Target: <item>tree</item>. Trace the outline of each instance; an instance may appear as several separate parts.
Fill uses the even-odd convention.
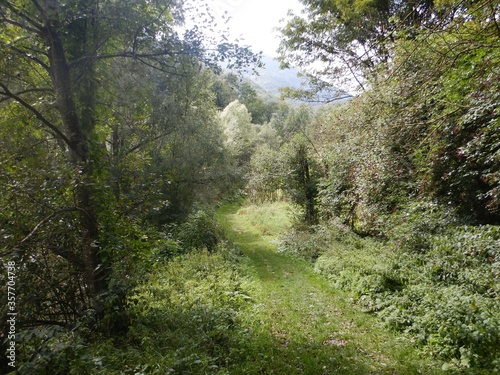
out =
[[[446,17],[452,17],[451,13],[433,8],[433,0],[409,0],[401,1],[379,0],[364,1],[320,0],[301,0],[306,7],[304,16],[293,15],[281,31],[284,37],[279,48],[280,60],[284,66],[293,65],[303,68],[309,72],[308,76],[314,92],[318,92],[334,84],[345,88],[349,91],[357,91],[366,89],[367,80],[375,71],[379,65],[390,61],[393,55],[392,49],[394,41],[399,38],[414,38],[410,33],[399,34],[400,29],[408,27],[430,27],[434,24],[438,24]]]
[[[257,135],[256,126],[251,122],[252,118],[245,105],[236,100],[228,105],[221,114],[221,121],[226,139],[226,145],[235,158],[238,166],[242,167],[248,163],[254,148]]]
[[[285,171],[284,188],[287,194],[291,197],[292,201],[303,209],[304,217],[304,222],[309,225],[315,224],[318,220],[316,203],[318,192],[318,179],[322,175],[315,160],[311,155],[311,144],[309,139],[302,134],[297,134],[289,143],[283,146],[281,152],[284,152],[285,166]]]
[[[499,223],[498,195],[499,187],[498,172],[499,162],[498,153],[499,95],[499,52],[497,47],[500,37],[498,22],[498,1],[485,0],[477,3],[461,3],[460,14],[445,25],[428,30],[420,30],[419,43],[399,42],[398,54],[394,62],[394,76],[406,110],[406,125],[405,134],[410,135],[420,131],[420,138],[414,149],[414,160],[419,172],[421,193],[434,196],[446,204],[452,205],[473,222]],[[452,1],[451,6],[457,7]]]
[[[252,122],[255,124],[262,124],[268,120],[266,111],[266,107],[265,103],[263,99],[259,97],[255,89],[247,82],[243,82],[239,87],[239,96],[238,100],[246,106],[252,117]]]
[[[238,77],[234,74],[230,73],[222,76],[217,77],[215,81],[212,86],[212,90],[214,91],[215,95],[215,102],[218,108],[222,110],[233,101],[238,99],[238,86],[239,88]]]
[[[0,38],[0,103],[3,113],[20,112],[30,127],[44,129],[44,142],[59,149],[59,153],[52,152],[48,155],[67,156],[66,176],[72,176],[71,188],[65,191],[68,206],[59,210],[49,206],[28,233],[40,232],[40,228],[59,223],[59,212],[70,212],[79,216],[74,231],[79,235],[78,251],[65,254],[62,245],[48,246],[53,256],[65,255],[64,259],[82,276],[85,295],[97,319],[103,316],[105,307],[103,297],[108,291],[113,259],[105,244],[112,236],[106,236],[106,229],[114,219],[114,199],[106,188],[108,151],[104,144],[106,134],[104,125],[107,120],[114,121],[109,105],[113,104],[113,93],[105,92],[110,86],[112,63],[118,59],[134,61],[147,66],[168,76],[182,75],[179,66],[187,59],[199,68],[216,67],[221,60],[242,67],[257,60],[249,50],[227,42],[216,45],[202,35],[203,23],[181,36],[173,29],[183,21],[183,2],[141,0],[130,2],[72,0],[65,2],[53,0],[30,1],[13,0],[0,3],[0,21],[3,32]],[[110,148],[116,158],[123,150],[123,129],[115,126]],[[150,141],[146,132],[139,133],[135,126],[135,144],[129,140],[132,149]],[[17,244],[30,236],[17,232]],[[115,196],[120,196],[120,190],[115,188]],[[135,119],[134,124],[140,123],[141,119]]]
[[[285,174],[284,176],[285,167],[285,163],[278,149],[274,149],[265,144],[258,147],[253,154],[249,164],[249,170],[245,177],[247,182],[246,189],[250,198],[254,202],[272,201],[277,199],[282,196],[282,190],[284,186]]]
[[[498,24],[498,2],[485,1],[461,10],[462,17],[448,18],[446,22],[427,29],[417,26],[398,31],[409,33],[414,37],[395,41],[392,60],[371,81],[371,88],[345,106],[330,112],[321,121],[316,144],[328,165],[329,176],[322,180],[320,192],[321,212],[324,216],[337,215],[363,233],[378,234],[384,230],[384,218],[402,209],[412,199],[432,199],[460,213],[463,220],[470,224],[485,223],[498,224],[498,86]]]

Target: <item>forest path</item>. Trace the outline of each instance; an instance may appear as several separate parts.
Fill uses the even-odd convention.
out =
[[[273,205],[257,208],[228,205],[219,209],[219,220],[225,226],[228,237],[244,254],[243,267],[248,276],[253,304],[243,318],[247,326],[255,335],[252,345],[247,348],[247,355],[255,360],[251,364],[242,363],[237,373],[246,374],[255,372],[255,361],[262,363],[259,374],[427,374],[436,372],[420,360],[406,341],[382,328],[373,316],[362,312],[353,306],[349,296],[340,291],[332,289],[328,282],[315,273],[312,266],[304,260],[288,256],[277,251],[276,239],[287,228],[284,205]]]

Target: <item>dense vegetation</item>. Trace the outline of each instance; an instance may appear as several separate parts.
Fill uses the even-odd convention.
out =
[[[335,101],[343,91],[331,90],[333,97],[325,98],[326,89],[335,83],[358,93],[347,103],[308,107],[260,97],[254,87],[236,74],[222,74],[221,66],[237,70],[259,65],[259,58],[246,48],[206,36],[214,20],[202,8],[195,14],[197,26],[187,31],[180,27],[193,6],[182,1],[10,1],[0,3],[0,177],[2,285],[15,282],[15,304],[1,304],[2,317],[16,307],[16,371],[25,374],[112,373],[235,373],[273,371],[264,362],[285,366],[285,360],[265,357],[271,342],[250,321],[261,319],[252,309],[252,298],[259,297],[240,262],[244,256],[226,238],[228,232],[213,215],[216,205],[245,195],[253,204],[283,200],[295,207],[291,227],[282,216],[260,232],[283,233],[278,245],[282,252],[307,259],[330,284],[390,328],[403,333],[428,356],[444,363],[443,370],[476,373],[500,372],[500,18],[498,1],[342,1],[302,0],[308,11],[292,18],[282,30],[281,62],[305,67],[314,60],[320,68],[309,72],[311,91],[286,89],[283,93],[310,101]],[[1,353],[9,351],[9,324],[2,319]],[[2,374],[14,370],[2,353],[0,367]],[[2,302],[12,296],[2,287]],[[308,367],[306,363],[294,366],[298,373]],[[277,348],[277,357],[288,353]]]
[[[318,223],[315,227],[298,228],[283,240],[282,249],[305,257],[316,263],[316,269],[338,286],[351,292],[360,305],[380,316],[389,326],[408,333],[431,354],[445,359],[449,367],[500,370],[500,288],[499,177],[500,157],[500,92],[499,3],[494,1],[417,3],[335,2],[307,1],[309,12],[305,18],[295,17],[284,29],[286,37],[282,45],[283,58],[303,62],[304,56],[318,58],[333,65],[338,57],[349,61],[356,80],[366,90],[347,104],[320,110],[305,131],[310,141],[308,158],[317,165],[309,175],[318,176],[314,200]],[[307,197],[305,185],[294,185],[302,191],[302,199]],[[334,38],[331,44],[325,44],[324,33]],[[360,13],[369,18],[369,22],[359,19]],[[364,27],[352,28],[360,20]]]

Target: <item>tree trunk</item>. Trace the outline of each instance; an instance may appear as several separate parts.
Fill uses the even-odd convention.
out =
[[[89,297],[98,317],[102,314],[103,310],[102,302],[97,297],[107,289],[106,267],[102,263],[99,242],[99,230],[98,221],[91,182],[93,173],[91,164],[88,137],[89,132],[85,132],[79,117],[75,100],[75,93],[61,35],[61,28],[57,8],[57,0],[45,0],[40,7],[45,21],[42,36],[47,47],[50,66],[50,73],[57,99],[56,106],[61,116],[62,123],[69,140],[69,149],[77,178],[76,193],[77,207],[80,213],[80,221],[82,233],[83,252],[82,257],[84,266],[83,273]]]
[[[304,186],[305,202],[305,206],[306,222],[310,225],[314,224],[316,221],[315,202],[314,202],[316,194],[315,193],[315,188],[311,179],[309,167],[309,163],[307,158],[307,154],[304,154],[303,166],[304,178]]]

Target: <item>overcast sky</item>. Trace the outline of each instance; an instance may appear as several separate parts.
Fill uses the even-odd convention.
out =
[[[243,44],[250,45],[255,52],[263,51],[268,56],[275,57],[279,42],[278,33],[272,29],[276,27],[280,26],[280,20],[286,18],[289,8],[298,14],[303,7],[298,0],[206,0],[212,6],[216,15],[220,15],[227,11],[231,18],[227,25],[233,38],[242,36],[244,40]]]

